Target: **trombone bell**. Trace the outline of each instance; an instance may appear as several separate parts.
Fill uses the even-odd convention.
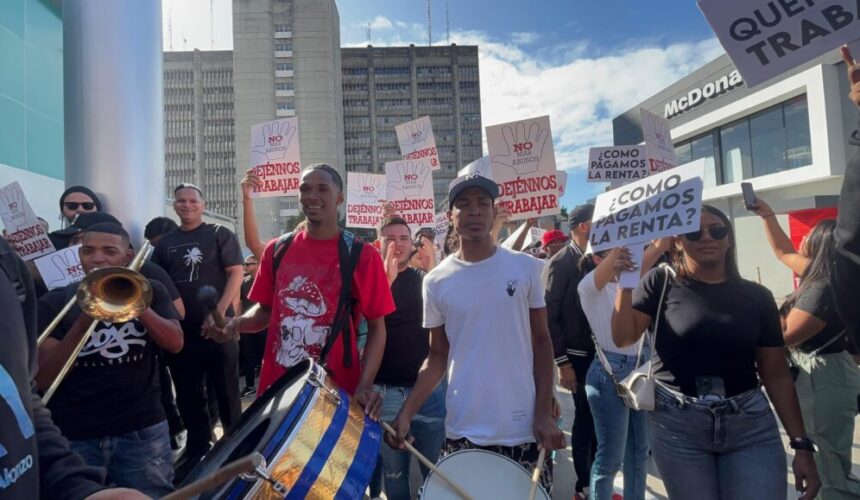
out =
[[[142,314],[149,306],[152,300],[152,290],[149,281],[139,273],[123,267],[107,267],[90,272],[80,284],[77,290],[77,302],[82,311],[95,319],[112,323],[128,321]]]

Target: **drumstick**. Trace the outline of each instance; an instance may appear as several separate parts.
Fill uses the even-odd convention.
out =
[[[546,455],[546,448],[541,448],[539,455],[537,464],[532,474],[531,483],[531,487],[529,496],[529,500],[535,500],[537,488],[539,484],[540,475],[543,463],[545,459]]]
[[[253,474],[256,468],[266,462],[259,453],[255,452],[230,463],[210,474],[166,496],[162,497],[162,500],[184,500],[213,489],[242,474]]]
[[[420,463],[429,469],[452,488],[455,492],[458,495],[465,500],[472,500],[471,496],[470,496],[449,478],[413,446],[408,441],[404,440],[404,444],[408,451],[412,453]],[[397,433],[387,422],[381,421],[379,422],[385,431],[396,437]]]

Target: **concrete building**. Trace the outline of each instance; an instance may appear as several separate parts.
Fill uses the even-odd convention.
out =
[[[384,173],[384,162],[397,160],[401,157],[394,126],[422,116],[430,116],[442,168],[433,173],[437,205],[446,196],[448,185],[461,167],[482,156],[480,93],[477,46],[448,46],[343,48],[342,53],[344,124],[347,171]]]
[[[846,97],[849,92],[844,64],[837,54],[829,54],[753,88],[746,87],[727,56],[721,56],[613,120],[615,144],[636,144],[642,141],[639,106],[670,119],[672,137],[680,163],[702,158],[707,160],[703,200],[727,213],[735,225],[740,271],[745,278],[762,283],[779,298],[793,291],[795,281],[791,272],[774,257],[767,241],[762,220],[744,208],[740,185],[742,181],[751,182],[757,195],[773,207],[781,224],[797,246],[806,232],[822,218],[835,217],[838,196],[846,163],[855,150],[847,140],[857,121],[857,109]]]
[[[251,145],[250,130],[252,125],[280,117],[298,116],[302,165],[318,162],[328,163],[344,172],[344,152],[339,17],[335,0],[245,0],[233,2],[234,48],[233,52],[236,171],[239,179],[249,166]],[[296,198],[281,197],[255,201],[255,210],[262,239],[267,239],[282,233],[288,217],[299,213]]]
[[[209,211],[234,219],[239,216],[237,192],[236,153],[234,137],[233,86],[233,64],[232,51],[194,51],[164,52],[164,99],[166,196],[171,199],[174,187],[183,182],[195,183],[204,190]]]

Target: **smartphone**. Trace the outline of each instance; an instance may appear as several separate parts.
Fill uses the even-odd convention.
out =
[[[741,182],[741,188],[745,206],[747,210],[751,210],[754,208],[757,199],[752,184],[748,182]]]

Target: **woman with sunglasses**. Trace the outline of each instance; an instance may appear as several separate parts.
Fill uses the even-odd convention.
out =
[[[82,213],[97,212],[102,210],[102,205],[100,200],[94,192],[85,186],[71,186],[64,191],[59,200],[61,229],[66,227],[71,224],[78,215]],[[48,235],[57,250],[65,248],[69,245],[70,237],[65,235],[59,235],[56,230]]]
[[[857,408],[857,396],[860,391],[860,369],[847,350],[849,343],[844,324],[836,313],[830,280],[836,261],[835,219],[821,220],[802,240],[799,251],[795,250],[791,240],[781,227],[769,205],[759,198],[751,211],[762,217],[768,239],[775,254],[785,265],[800,276],[800,285],[788,298],[783,307],[785,311],[783,336],[798,370],[795,382],[804,422],[811,438],[817,443],[819,450],[815,457],[823,485],[819,497],[823,500],[860,497],[860,482],[851,475],[853,441]]]
[[[785,358],[779,317],[773,295],[763,287],[740,277],[734,251],[734,236],[728,218],[720,210],[707,205],[702,208],[701,230],[673,239],[671,250],[674,273],[659,268],[648,273],[635,291],[623,289],[618,291],[612,320],[613,340],[621,347],[635,344],[649,327],[656,328],[654,371],[657,380],[656,407],[649,419],[652,452],[670,498],[710,500],[744,498],[784,500],[786,496],[786,457],[774,415],[760,386],[760,379],[778,414],[795,451],[794,467],[795,485],[804,500],[812,500],[821,486],[813,457],[814,445],[805,432],[793,383]],[[660,305],[664,283],[666,296]]]
[[[613,498],[613,484],[616,476],[623,466],[624,485],[623,498],[630,500],[644,500],[646,489],[646,463],[648,456],[647,415],[643,412],[628,409],[616,390],[616,384],[648,359],[651,345],[620,347],[613,342],[611,324],[615,298],[619,285],[618,280],[619,262],[629,263],[630,255],[626,248],[621,247],[582,257],[579,265],[580,275],[584,275],[577,288],[582,308],[591,328],[598,353],[588,370],[585,381],[585,391],[593,419],[597,442],[595,457],[591,467],[590,498],[597,500],[609,500]],[[647,250],[643,258],[643,267],[647,269],[666,251],[668,240],[661,240]]]

